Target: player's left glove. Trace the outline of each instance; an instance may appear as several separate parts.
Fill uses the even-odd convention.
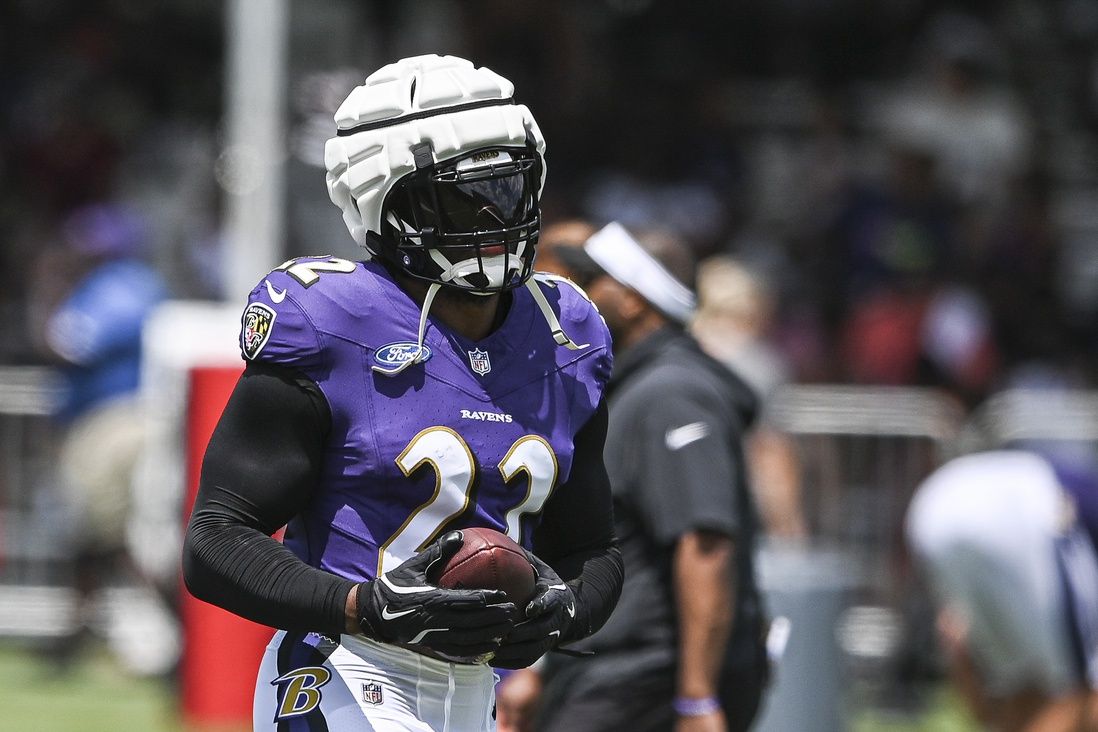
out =
[[[440,588],[430,583],[427,577],[433,564],[447,561],[461,548],[463,541],[460,531],[446,533],[421,552],[374,580],[361,583],[358,592],[359,624],[366,635],[374,639],[429,652],[457,663],[477,663],[497,649],[501,638],[511,629],[516,608],[499,590]]]
[[[491,661],[492,666],[508,669],[525,668],[558,645],[567,632],[576,615],[576,600],[573,592],[551,567],[528,550],[527,555],[537,574],[534,596],[525,608],[525,619],[515,625],[504,639]]]

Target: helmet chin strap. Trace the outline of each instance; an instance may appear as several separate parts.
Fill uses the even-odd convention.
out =
[[[495,290],[501,286],[507,275],[506,267],[509,259],[517,262],[522,266],[522,258],[516,255],[508,255],[500,254],[482,258],[472,257],[452,263],[440,252],[436,250],[430,250],[429,254],[431,258],[442,270],[438,278],[444,282],[456,282],[468,286],[464,278],[470,275],[484,273],[489,282],[487,291],[466,290],[473,294],[484,296],[495,294]],[[492,276],[498,274],[497,278]]]
[[[560,346],[573,350],[580,350],[589,346],[589,344],[577,344],[566,334],[541,289],[533,277],[529,277],[524,284],[529,291],[550,328],[555,342]],[[439,277],[445,281],[450,281],[483,271],[477,258],[470,258],[453,264]],[[491,267],[503,270],[502,276],[506,276],[505,268],[508,260],[513,259],[522,264],[521,256],[500,254],[485,259],[484,269]],[[490,295],[492,292],[473,292],[479,295]],[[434,257],[437,252],[432,251],[430,256]],[[439,259],[446,260],[439,252]]]
[[[529,291],[550,328],[554,340],[557,344],[571,350],[581,350],[587,348],[591,344],[577,344],[565,333],[559,321],[534,277],[530,277],[525,283],[525,287]]]
[[[434,300],[442,285],[436,282],[428,287],[421,310],[416,347],[411,358],[394,367],[386,367],[376,364],[372,365],[372,370],[387,376],[396,376],[413,365],[422,362],[424,350],[423,346],[428,315]],[[570,350],[581,350],[587,348],[590,344],[577,344],[566,334],[536,280],[532,276],[523,284],[530,293],[550,328],[554,340],[557,344]],[[460,267],[464,269],[465,261],[452,266],[451,270],[456,270]],[[494,293],[474,293],[482,295],[489,295]],[[475,271],[479,272],[481,268],[477,265]],[[454,277],[443,276],[448,280]],[[473,264],[477,264],[474,259]]]

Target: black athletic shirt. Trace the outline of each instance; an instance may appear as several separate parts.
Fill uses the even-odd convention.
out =
[[[753,644],[760,634],[761,610],[754,569],[753,548],[758,524],[744,457],[743,439],[757,408],[755,396],[739,378],[701,351],[694,340],[679,330],[669,326],[619,356],[607,392],[611,413],[605,455],[613,486],[618,536],[629,572],[618,607],[606,626],[582,645],[600,654],[599,671],[624,677],[670,673],[678,653],[677,616],[672,569],[675,544],[688,531],[714,532],[734,538],[736,547],[735,627],[729,650],[735,653],[738,642]]]

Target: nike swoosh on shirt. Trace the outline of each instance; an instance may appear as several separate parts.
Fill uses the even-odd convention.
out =
[[[387,605],[381,610],[381,616],[383,620],[391,620],[405,616],[417,611],[417,608],[412,608],[407,610],[396,612],[391,612]]]
[[[276,304],[280,303],[285,299],[287,292],[285,289],[277,291],[269,280],[265,280],[266,287],[270,298]]]
[[[709,426],[703,422],[696,422],[668,430],[665,435],[665,444],[670,450],[675,451],[704,438],[710,434]]]

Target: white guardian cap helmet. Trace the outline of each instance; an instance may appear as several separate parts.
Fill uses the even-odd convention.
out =
[[[347,97],[334,115],[338,133],[325,144],[326,180],[330,198],[342,210],[345,223],[356,242],[389,265],[418,279],[479,294],[489,294],[520,286],[530,278],[540,225],[539,199],[545,178],[545,141],[528,107],[513,102],[513,83],[490,70],[453,56],[424,55],[400,60],[373,73]]]

